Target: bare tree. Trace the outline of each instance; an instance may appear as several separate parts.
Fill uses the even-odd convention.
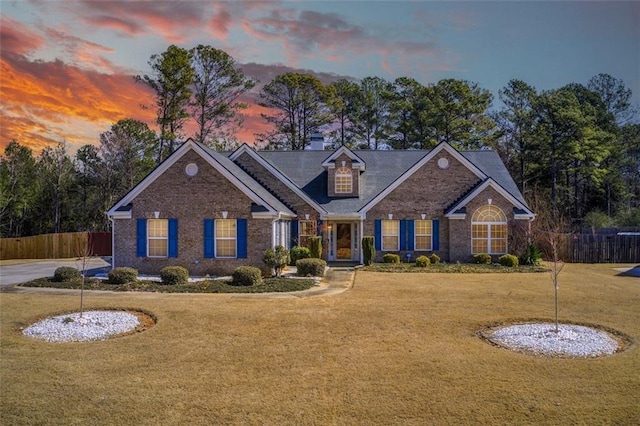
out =
[[[93,256],[93,249],[90,243],[90,234],[85,232],[85,238],[76,240],[76,245],[75,250],[77,258],[76,261],[76,268],[80,271],[82,279],[80,297],[80,316],[82,319],[83,313],[83,296],[88,268],[90,261]]]

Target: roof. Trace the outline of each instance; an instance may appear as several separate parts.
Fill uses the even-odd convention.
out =
[[[327,189],[327,171],[322,165],[327,157],[327,151],[257,151],[258,155],[288,178],[294,184],[312,198],[327,211],[334,214],[347,214],[360,211],[386,189],[396,182],[410,169],[430,154],[433,150],[358,150],[353,153],[367,165],[366,170],[360,177],[360,196],[351,198],[329,197]],[[526,207],[525,201],[512,178],[496,152],[489,150],[458,152],[466,159],[475,165],[478,169]]]

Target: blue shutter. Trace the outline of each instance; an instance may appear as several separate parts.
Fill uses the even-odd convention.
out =
[[[173,218],[168,220],[168,256],[173,258],[178,257],[178,219]]]
[[[237,236],[236,234],[237,242],[237,258],[246,259],[247,257],[247,219],[241,218],[243,219],[237,219]]]
[[[213,219],[204,219],[204,258],[215,258],[214,245],[214,223],[215,223]]]
[[[415,224],[414,220],[407,220],[407,230],[408,234],[407,243],[407,250],[413,251],[415,248]]]
[[[137,236],[136,255],[138,257],[147,257],[147,220],[144,218],[138,218],[137,223],[136,238]]]
[[[402,219],[399,224],[400,240],[399,250],[407,250],[407,225],[406,220]]]
[[[299,236],[299,224],[298,220],[292,220],[291,223],[291,244],[290,242],[291,247],[298,246],[299,244],[299,240],[298,242]]]
[[[375,231],[374,235],[375,245],[375,249],[379,251],[381,250],[382,246],[382,223],[380,219],[376,219],[374,223]]]
[[[432,220],[432,250],[435,251],[439,250],[439,220]]]

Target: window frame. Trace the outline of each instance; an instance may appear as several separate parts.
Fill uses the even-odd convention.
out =
[[[414,251],[433,251],[433,221],[430,219],[415,219],[414,222]],[[429,247],[427,248],[423,248],[419,247],[418,240],[419,237],[428,237]],[[419,233],[420,223],[428,223],[429,231],[428,233]]]
[[[316,220],[299,220],[298,225],[298,245],[302,247],[308,247],[308,240],[312,237],[317,236],[317,225],[318,225]],[[304,233],[310,231],[313,233]]]
[[[478,208],[473,215],[471,223],[471,251],[472,255],[486,253],[492,255],[500,255],[508,253],[508,224],[506,216],[500,208],[494,205],[488,204]],[[486,251],[477,251],[477,244],[481,242],[483,246],[486,247]],[[493,248],[499,243],[501,251],[497,251],[498,249]]]
[[[237,258],[238,254],[238,227],[236,219],[228,219],[215,219],[214,232],[214,257],[224,259],[233,259]],[[221,248],[221,244],[219,244],[219,241],[234,241],[233,248],[233,256],[225,255],[221,255],[219,251]],[[225,231],[223,224],[227,224],[227,223],[231,225],[234,232],[232,237],[230,236],[219,236],[219,232]]]
[[[392,219],[381,219],[381,251],[400,251],[400,220]],[[385,224],[389,224],[394,222],[395,226],[395,234],[385,232]],[[395,237],[395,248],[390,248],[385,245],[385,239]]]
[[[155,219],[147,219],[146,224],[146,257],[151,258],[169,258],[169,220],[167,219],[153,218]],[[155,254],[153,255],[151,254],[152,246],[151,241],[165,241],[164,250],[164,254],[159,255]],[[164,235],[151,235],[156,233],[152,231],[152,225],[158,224],[160,223],[164,223]],[[154,231],[158,231],[156,227],[154,227]]]
[[[335,194],[351,194],[353,191],[353,174],[352,170],[347,167],[341,167],[336,170],[335,174],[334,189]],[[348,188],[348,190],[344,189]]]

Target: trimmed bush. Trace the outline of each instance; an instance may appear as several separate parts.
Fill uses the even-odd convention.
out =
[[[236,268],[233,272],[232,277],[232,285],[241,286],[249,286],[260,285],[262,282],[262,275],[260,269],[256,267],[250,266],[241,266]]]
[[[296,264],[297,260],[309,258],[311,257],[311,253],[309,249],[310,248],[299,246],[295,246],[290,249],[290,262],[291,266]]]
[[[309,238],[309,243],[310,257],[312,258],[316,258],[320,259],[322,256],[322,237],[320,236],[314,236]]]
[[[436,264],[441,262],[441,260],[439,256],[436,254],[434,253],[429,256],[429,259],[432,264]]]
[[[474,263],[479,264],[491,264],[492,260],[491,255],[484,253],[480,253],[482,254],[477,254],[473,256],[474,259]]]
[[[290,259],[289,249],[288,251],[283,245],[278,245],[274,249],[270,248],[266,250],[263,255],[263,261],[265,265],[273,269],[276,276],[280,276],[281,273],[289,263]]]
[[[112,284],[124,284],[137,281],[138,276],[138,272],[136,269],[128,267],[116,267],[109,272],[108,277],[108,282]]]
[[[527,245],[525,252],[520,256],[519,261],[520,265],[540,265],[542,258],[542,254],[539,248],[534,244],[532,243]]]
[[[364,264],[367,266],[371,265],[376,257],[375,240],[374,236],[364,236],[362,240],[363,255],[364,259]]]
[[[417,267],[426,267],[430,265],[431,263],[431,261],[429,257],[423,255],[416,258],[415,263]]]
[[[297,272],[297,276],[313,276],[320,277],[324,276],[325,270],[327,264],[325,260],[314,258],[310,258],[306,259],[301,259],[296,262]]]
[[[396,254],[390,253],[386,253],[388,254],[383,255],[383,262],[386,263],[400,263],[400,256]]]
[[[181,266],[168,266],[160,269],[160,276],[163,284],[170,285],[179,285],[188,283],[189,274],[188,270]]]
[[[516,256],[509,254],[505,254],[499,258],[499,262],[502,266],[511,267],[517,267],[519,264],[518,258]]]
[[[80,278],[81,274],[79,270],[73,267],[66,266],[62,266],[57,268],[54,273],[54,281],[58,282],[62,282],[69,281]]]

